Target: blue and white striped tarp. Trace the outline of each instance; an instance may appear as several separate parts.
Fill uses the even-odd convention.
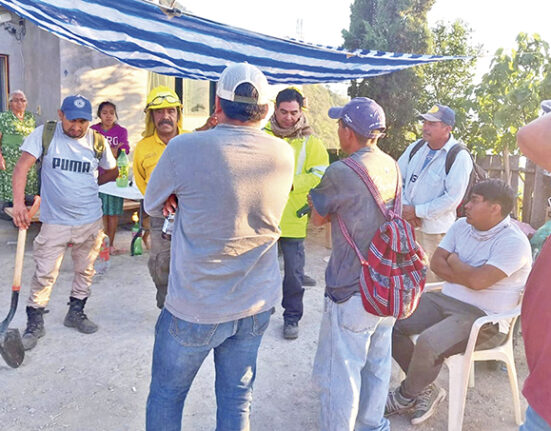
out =
[[[227,64],[246,61],[259,67],[266,75],[271,84],[301,84],[335,82],[377,76],[417,65],[438,61],[463,58],[370,51],[347,52],[341,49],[268,36],[218,23],[202,18],[186,14],[170,18],[156,5],[139,0],[0,0],[0,5],[44,29],[72,42],[89,47],[137,68],[142,68],[161,74],[194,79],[203,79],[216,81]]]

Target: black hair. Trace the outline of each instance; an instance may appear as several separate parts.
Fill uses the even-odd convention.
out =
[[[471,194],[476,194],[482,196],[484,200],[494,203],[498,203],[501,207],[501,213],[504,217],[510,214],[514,206],[516,195],[512,188],[505,182],[502,179],[486,179],[475,184]]]
[[[118,118],[118,116],[116,106],[113,102],[108,101],[104,101],[100,103],[97,110],[97,117],[101,119],[100,115],[102,110],[105,106],[112,106],[115,112],[115,116],[117,120]]]
[[[260,105],[240,102],[236,102],[223,99],[220,98],[220,106],[225,115],[231,119],[243,122],[248,122],[252,121],[254,122],[262,120],[268,111],[268,105]],[[241,83],[235,90],[235,95],[256,100],[258,100],[258,92],[252,84],[248,83]]]
[[[288,88],[279,92],[276,98],[276,107],[279,107],[279,104],[283,102],[289,102],[296,101],[302,109],[304,105],[304,97],[300,92],[293,88]]]

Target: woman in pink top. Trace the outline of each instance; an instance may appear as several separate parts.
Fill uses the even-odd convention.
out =
[[[115,104],[108,101],[103,101],[98,108],[97,115],[101,122],[93,125],[92,128],[104,136],[112,151],[116,159],[120,151],[124,151],[128,154],[130,150],[127,129],[121,126],[116,122],[118,118]],[[115,234],[118,226],[118,218],[123,212],[123,198],[104,194],[100,192],[99,196],[102,201],[104,230],[109,238],[110,250],[110,254],[115,255],[124,253],[125,250],[115,248],[114,245]]]

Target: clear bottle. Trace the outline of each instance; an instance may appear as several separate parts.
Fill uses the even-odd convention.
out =
[[[116,185],[119,187],[128,187],[129,183],[129,161],[125,151],[121,150],[117,159],[118,175],[116,179]]]
[[[175,215],[176,214],[172,213],[165,217],[165,220],[162,228],[161,237],[166,240],[171,241],[172,234],[174,227],[174,223]]]

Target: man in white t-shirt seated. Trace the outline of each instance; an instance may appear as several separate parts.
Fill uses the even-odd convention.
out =
[[[530,245],[526,237],[511,221],[509,216],[515,201],[515,194],[509,185],[498,179],[491,179],[480,182],[474,186],[470,200],[465,207],[467,216],[456,221],[442,240],[431,261],[431,269],[445,281],[441,292],[427,292],[422,295],[418,308],[409,318],[397,321],[393,331],[393,357],[406,373],[406,377],[397,389],[389,393],[386,405],[386,415],[412,412],[411,421],[413,425],[423,422],[433,414],[437,405],[445,398],[446,392],[434,384],[445,358],[465,351],[473,322],[479,317],[509,310],[517,305],[532,264]],[[505,340],[509,325],[489,324],[482,326],[477,342],[477,348],[488,348],[497,346]],[[412,334],[420,334],[415,345],[410,338]]]
[[[33,244],[33,256],[37,266],[31,282],[31,290],[26,309],[28,320],[22,339],[25,350],[33,348],[45,333],[43,316],[65,252],[70,243],[74,270],[74,276],[69,301],[69,310],[64,321],[64,326],[76,328],[79,332],[90,334],[97,331],[98,327],[83,312],[90,291],[94,270],[93,266],[103,240],[102,207],[98,192],[98,185],[115,179],[117,175],[116,162],[108,145],[100,145],[101,140],[95,138],[93,130],[89,129],[92,113],[90,101],[82,96],[66,96],[58,113],[59,118],[50,142],[46,144],[47,138],[43,126],[38,127],[26,138],[21,147],[22,154],[16,165],[13,176],[13,220],[17,227],[27,229],[30,223],[24,200],[24,190],[27,173],[36,160],[41,160],[41,206],[40,213],[41,229]],[[99,175],[98,169],[101,165],[105,172]]]

